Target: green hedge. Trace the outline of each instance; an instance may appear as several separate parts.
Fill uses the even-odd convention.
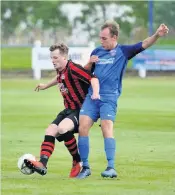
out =
[[[21,69],[19,70],[26,69],[31,69],[31,59],[32,53],[31,55],[32,48],[28,47],[29,48],[21,47],[9,47],[7,48],[2,48],[1,53],[2,58],[1,63],[1,69],[4,70],[16,70]],[[159,48],[169,49],[174,47],[175,43],[175,39],[171,39],[163,38],[159,40],[159,45],[158,45],[153,46],[156,48],[161,47]],[[133,66],[132,65],[132,61],[129,61],[128,66],[129,67]]]
[[[27,69],[31,69],[31,54],[32,48],[27,48],[23,47],[19,48],[15,47],[10,47],[6,48],[2,48],[1,53],[1,69],[4,70],[8,70]]]

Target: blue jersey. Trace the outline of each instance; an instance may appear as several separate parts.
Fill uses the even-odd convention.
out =
[[[124,72],[125,71],[128,60],[129,60],[137,54],[144,50],[144,48],[142,48],[142,42],[132,45],[123,45],[117,44],[117,45],[114,49],[110,50],[105,50],[102,46],[98,47],[92,51],[91,56],[94,55],[98,56],[99,60],[95,64],[94,73],[97,77],[99,79],[100,85],[100,93],[101,97],[106,96],[107,94],[108,98],[111,94],[113,97],[117,97],[121,94],[122,86],[122,80]],[[92,87],[90,87],[89,89],[89,93],[91,96],[92,92]]]

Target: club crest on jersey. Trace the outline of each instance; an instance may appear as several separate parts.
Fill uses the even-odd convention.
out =
[[[110,54],[111,56],[115,56],[116,54],[116,50],[114,49],[112,50],[110,50]]]
[[[65,75],[63,73],[61,76],[62,81],[63,80],[65,79]]]
[[[59,87],[61,93],[68,93],[68,89],[65,87],[63,83],[58,83],[58,87]]]

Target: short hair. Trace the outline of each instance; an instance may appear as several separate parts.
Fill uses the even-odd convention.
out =
[[[119,32],[119,24],[116,22],[112,20],[110,20],[106,21],[101,27],[101,31],[102,30],[106,28],[108,28],[110,32],[111,36],[115,36],[114,35],[118,36]]]
[[[49,49],[51,51],[53,51],[57,49],[61,52],[59,53],[63,55],[68,55],[69,48],[64,44],[62,43],[56,43],[58,44],[51,45]]]

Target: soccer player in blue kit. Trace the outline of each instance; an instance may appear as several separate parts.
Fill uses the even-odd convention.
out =
[[[83,163],[82,169],[77,178],[81,179],[85,178],[91,174],[91,172],[88,160],[89,152],[89,131],[95,121],[96,122],[100,117],[101,121],[101,128],[104,139],[104,148],[106,155],[107,162],[107,166],[106,170],[101,173],[101,177],[108,177],[110,178],[117,177],[117,173],[114,166],[115,162],[116,142],[114,138],[113,131],[113,124],[116,117],[117,107],[117,101],[121,93],[122,89],[122,79],[126,68],[127,62],[137,54],[141,52],[155,43],[157,39],[167,34],[169,30],[166,25],[162,24],[159,27],[153,35],[140,42],[133,45],[124,45],[118,44],[119,25],[114,21],[107,21],[101,28],[100,35],[100,39],[101,45],[93,50],[89,61],[85,68],[93,71],[99,80],[100,84],[100,99],[93,101],[91,98],[92,90],[91,86],[80,111],[80,116],[79,120],[80,124],[79,129],[79,134],[78,145],[81,159]]]

